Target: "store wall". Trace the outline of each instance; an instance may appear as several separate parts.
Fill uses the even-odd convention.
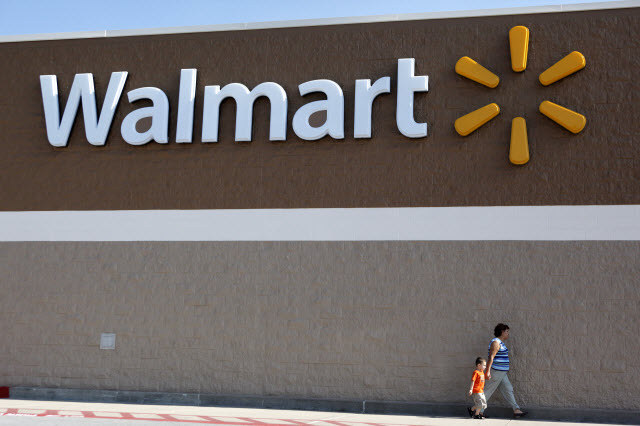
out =
[[[0,43],[0,187],[1,212],[118,210],[530,206],[640,205],[640,142],[635,119],[638,114],[638,8],[597,11],[112,38]],[[120,241],[61,241],[43,235],[42,241],[0,241],[0,317],[5,327],[0,336],[0,385],[182,392],[400,401],[463,402],[475,358],[485,355],[496,322],[511,325],[512,382],[522,406],[607,408],[640,410],[639,313],[640,242],[608,240],[606,234],[597,241],[396,241]],[[93,72],[100,106],[111,71],[130,71],[106,147],[88,145],[79,113],[67,148],[53,148],[47,141],[38,76],[56,73],[63,103],[76,73]],[[228,101],[222,106],[219,144],[201,144],[203,86],[241,82],[251,88],[264,81],[278,81],[289,95],[289,134],[286,142],[268,142],[268,102],[255,103],[253,143],[233,142],[235,107]],[[296,109],[318,96],[298,97],[297,85],[321,77],[339,82],[345,94],[345,140],[300,141],[290,128]],[[145,85],[165,89],[171,104],[170,143],[132,147],[123,141],[118,128],[126,114],[140,106],[127,103],[126,92]],[[429,123],[429,136],[414,141],[399,134],[395,122],[395,83],[398,58],[416,59],[416,75],[429,75],[429,92],[415,95],[415,118]],[[353,139],[354,79],[392,77],[392,91],[375,102],[372,140]],[[179,77],[181,68],[199,69],[193,144],[175,144]],[[574,136],[536,111],[546,98],[586,115],[586,130]],[[575,49],[587,58],[587,68],[547,88],[537,83],[538,74]],[[518,75],[510,70],[507,33],[513,25],[526,25],[531,31],[528,70]],[[518,114],[528,121],[531,161],[521,168],[508,163],[510,122]],[[454,133],[454,119],[495,100],[502,114],[465,139]],[[489,89],[454,74],[455,61],[467,54],[501,76],[499,88]],[[99,349],[100,333],[116,333],[116,350]]]
[[[2,187],[0,210],[98,210],[373,207],[640,204],[638,167],[639,147],[636,123],[638,92],[637,35],[639,8],[604,11],[434,20],[113,38],[0,43],[0,53],[8,65],[0,68],[1,100],[0,105],[0,179]],[[67,148],[54,148],[47,142],[39,75],[56,75],[63,106],[76,73],[93,73],[100,107],[112,72],[130,72],[105,147],[93,147],[86,140],[82,116],[79,112]],[[282,85],[289,97],[287,141],[268,142],[269,104],[265,98],[257,99],[253,116],[253,142],[234,142],[235,106],[232,100],[222,102],[219,143],[201,143],[204,86],[242,83],[251,88],[268,80]],[[301,141],[292,130],[292,116],[303,105],[324,97],[318,93],[300,97],[297,85],[315,79],[331,79],[340,85],[345,95],[345,140]],[[150,105],[150,101],[127,102],[127,92],[147,85],[165,90],[170,102],[169,143],[132,146],[125,143],[119,131],[123,119],[130,111]],[[415,121],[428,123],[428,137],[412,140],[400,134],[395,123],[397,64],[399,58],[415,58],[416,75],[429,75],[429,92],[415,94]],[[391,93],[379,96],[374,103],[372,139],[353,139],[353,104],[356,79],[376,79],[391,76]],[[175,143],[180,69],[198,69],[193,144]],[[576,136],[540,114],[537,107],[546,99],[585,115],[587,127]],[[539,83],[538,75],[575,49],[585,55],[586,68],[546,88]],[[518,115],[526,118],[531,161],[522,168],[508,162],[511,120]],[[500,115],[464,139],[456,134],[453,123],[458,118],[493,101],[501,107]],[[508,31],[517,24],[530,28],[528,67],[522,74],[511,71]],[[502,78],[498,87],[491,89],[455,74],[454,67],[461,56],[470,56]]]
[[[462,402],[476,356],[485,356],[493,328],[499,322],[510,324],[512,337],[508,342],[513,363],[511,375],[518,399],[524,406],[640,408],[638,362],[640,242],[475,242],[272,242],[2,243],[3,297],[1,301],[5,349],[0,356],[0,378],[6,385],[72,388],[187,392],[325,398],[451,402]],[[102,332],[116,333],[116,350],[99,350],[99,339]]]

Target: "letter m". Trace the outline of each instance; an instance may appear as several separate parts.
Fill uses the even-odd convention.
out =
[[[287,104],[287,94],[281,86],[272,82],[259,83],[251,92],[244,84],[230,83],[220,90],[220,86],[206,86],[204,99],[203,114],[202,142],[218,142],[218,137],[220,104],[225,98],[232,97],[236,102],[236,126],[235,141],[251,141],[252,129],[253,104],[258,97],[265,96],[270,100],[271,108],[269,140],[278,141],[286,139]]]
[[[98,146],[104,145],[128,74],[127,72],[113,72],[110,80],[99,119],[97,114],[94,83],[92,73],[76,74],[71,88],[65,109],[61,121],[60,118],[57,79],[56,75],[41,75],[40,80],[47,133],[49,142],[52,146],[61,147],[66,147],[81,99],[82,104],[86,136],[88,142],[93,145]]]

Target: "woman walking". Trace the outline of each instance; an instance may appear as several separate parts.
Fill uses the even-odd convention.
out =
[[[485,394],[487,402],[498,387],[504,398],[513,410],[514,417],[519,418],[526,415],[527,411],[522,411],[515,400],[513,389],[507,374],[509,370],[509,352],[504,342],[509,338],[509,329],[508,325],[500,323],[495,327],[494,332],[495,338],[491,340],[489,348],[489,353],[485,377],[486,375]]]

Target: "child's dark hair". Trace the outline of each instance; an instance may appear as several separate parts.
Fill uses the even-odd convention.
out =
[[[475,364],[476,366],[482,364],[483,362],[487,362],[485,361],[487,360],[481,357],[478,357],[475,362]]]

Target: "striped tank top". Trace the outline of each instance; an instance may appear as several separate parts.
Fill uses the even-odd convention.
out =
[[[508,349],[504,343],[498,338],[495,338],[491,340],[489,348],[489,357],[491,352],[491,344],[495,341],[499,342],[500,346],[498,351],[493,361],[491,368],[500,371],[509,371],[509,360]]]

